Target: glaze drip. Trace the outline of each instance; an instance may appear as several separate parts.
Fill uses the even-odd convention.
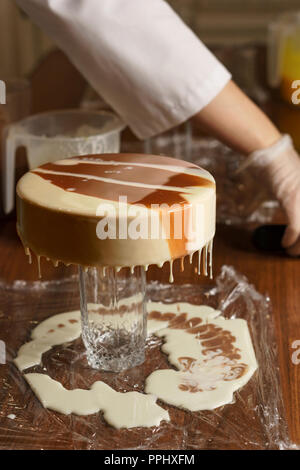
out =
[[[207,252],[209,255],[209,267],[210,277],[212,280],[212,254],[213,244],[211,240],[204,248],[205,255],[203,259],[204,269],[204,275],[207,276],[208,274],[207,263],[208,259]],[[42,279],[41,262],[42,255],[37,255],[34,253],[36,257],[37,261],[38,271],[38,278]],[[169,282],[172,283],[174,282],[173,266],[175,260],[170,260],[166,262],[168,262],[170,267]],[[198,255],[198,265],[197,272],[199,276],[201,273],[201,262],[203,250],[201,249],[197,251]],[[116,273],[120,272],[122,268],[130,267],[129,268],[132,275],[136,266],[132,265],[133,266],[120,266],[114,267]],[[29,247],[25,247],[24,250],[29,259],[29,264],[32,264],[32,255]],[[48,261],[52,261],[54,268],[58,266],[60,262],[59,260],[52,260],[47,257],[44,258]],[[185,257],[180,257],[180,271],[183,272],[184,270],[184,261]],[[191,264],[193,257],[194,253],[187,255]],[[147,273],[149,265],[142,265],[143,268]],[[83,270],[87,272],[90,266],[82,266]],[[102,266],[103,273],[105,276],[106,268],[109,266]],[[72,263],[62,263],[66,265],[64,266],[68,266]],[[164,263],[162,263],[158,266],[161,268]]]

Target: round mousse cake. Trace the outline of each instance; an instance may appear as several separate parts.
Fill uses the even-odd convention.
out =
[[[141,154],[102,154],[97,155],[74,157],[43,165],[26,173],[20,180],[17,186],[17,230],[25,248],[31,250],[38,256],[44,256],[56,262],[60,261],[66,264],[77,264],[84,267],[95,266],[110,266],[117,267],[156,264],[161,265],[165,262],[180,258],[200,250],[212,241],[215,231],[215,219],[216,191],[214,179],[207,171],[191,163],[167,157]]]

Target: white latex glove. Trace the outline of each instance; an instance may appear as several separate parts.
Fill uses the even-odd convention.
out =
[[[238,171],[239,172],[244,170],[248,167],[252,167],[266,180],[274,194],[281,204],[286,213],[288,220],[288,225],[282,241],[283,246],[291,256],[300,256],[300,158],[293,145],[292,140],[289,135],[283,135],[276,143],[267,148],[253,152],[245,161]]]

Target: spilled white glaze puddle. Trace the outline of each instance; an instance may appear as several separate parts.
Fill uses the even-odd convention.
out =
[[[233,393],[247,383],[257,368],[257,364],[246,320],[238,319],[224,319],[219,311],[207,306],[197,306],[186,303],[165,304],[158,302],[148,302],[148,333],[163,338],[164,342],[161,349],[168,357],[168,361],[178,370],[170,369],[156,370],[147,377],[145,387],[146,394],[135,392],[119,393],[100,380],[95,382],[89,390],[80,389],[70,390],[65,389],[60,382],[54,380],[47,375],[36,373],[25,374],[25,378],[44,407],[66,414],[88,415],[102,411],[107,422],[117,428],[148,427],[155,426],[170,419],[168,412],[156,403],[157,398],[168,404],[192,411],[210,410],[231,402],[233,398]],[[75,340],[81,335],[80,311],[74,311],[55,315],[40,323],[32,332],[32,340],[21,347],[14,362],[21,371],[40,363],[43,354],[54,346]]]

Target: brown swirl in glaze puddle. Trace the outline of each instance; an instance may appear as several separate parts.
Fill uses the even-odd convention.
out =
[[[244,375],[248,368],[247,364],[237,362],[241,359],[240,350],[234,344],[236,339],[231,332],[211,323],[200,325],[203,321],[197,317],[187,320],[188,313],[182,313],[179,315],[172,313],[161,313],[157,311],[152,311],[147,318],[162,321],[169,321],[168,328],[175,329],[183,329],[188,333],[193,334],[200,341],[203,348],[202,352],[203,356],[209,357],[202,362],[206,363],[212,358],[224,358],[224,365],[230,368],[225,372],[221,380],[228,381],[235,380],[240,378]],[[179,357],[178,360],[183,367],[183,372],[193,372],[197,365],[197,359],[190,357]],[[191,393],[201,392],[205,391],[196,383],[183,383],[179,385],[179,389],[183,391],[187,391]],[[211,386],[209,390],[213,390],[217,387]]]

